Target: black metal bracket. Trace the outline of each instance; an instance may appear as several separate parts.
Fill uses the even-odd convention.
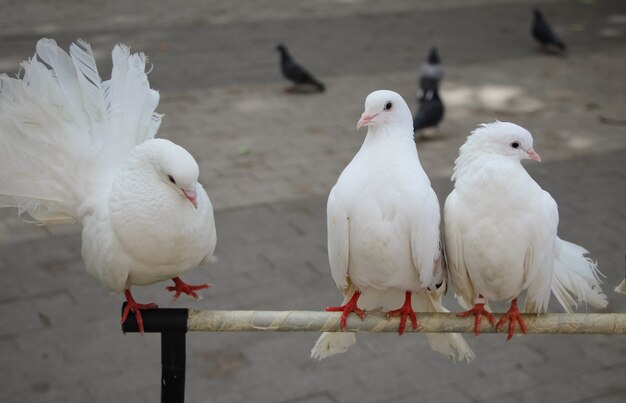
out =
[[[161,389],[161,403],[184,403],[186,355],[186,340],[188,309],[155,309],[141,310],[145,333],[161,333],[161,348],[162,366]],[[122,332],[127,333],[136,333],[140,331],[134,313],[130,312],[126,320],[122,325]],[[122,313],[126,305],[126,301],[122,307]]]

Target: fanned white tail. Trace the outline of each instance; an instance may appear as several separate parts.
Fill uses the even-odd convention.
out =
[[[22,79],[0,74],[0,183],[0,207],[18,207],[20,214],[26,212],[41,223],[56,223],[80,220],[92,208],[99,193],[108,191],[113,176],[127,158],[134,146],[154,137],[162,117],[154,112],[159,100],[158,92],[150,89],[145,71],[146,57],[142,54],[131,54],[128,47],[119,44],[113,51],[113,71],[111,80],[102,82],[89,44],[81,40],[71,45],[69,55],[58,46],[54,40],[45,38],[38,41],[34,57],[22,63]]]
[[[588,251],[580,246],[564,240],[557,237],[555,249],[555,258],[552,285],[551,288],[553,293],[559,302],[567,312],[571,312],[577,308],[580,304],[589,304],[597,308],[604,308],[608,304],[606,295],[601,290],[601,281],[599,277],[602,275],[597,268],[597,264],[587,257]]]

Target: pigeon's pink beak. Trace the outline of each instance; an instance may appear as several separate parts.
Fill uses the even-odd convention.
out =
[[[539,162],[541,162],[541,157],[533,150],[535,149],[531,149],[527,152],[529,157],[529,158]]]
[[[364,126],[368,125],[378,114],[369,114],[364,112],[361,117],[357,123],[356,128],[357,130]]]
[[[194,190],[184,190],[183,188],[183,192],[188,200],[191,202],[196,209],[198,208],[197,195],[196,191]]]

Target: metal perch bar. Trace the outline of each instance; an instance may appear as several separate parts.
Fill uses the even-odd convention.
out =
[[[187,331],[211,331],[215,332],[234,331],[290,332],[297,331],[320,332],[324,331],[331,332],[340,331],[340,323],[341,313],[312,311],[236,311],[216,310],[202,311],[190,309],[187,324]],[[626,334],[626,313],[548,313],[539,315],[533,314],[523,314],[528,333],[541,334]],[[417,313],[419,328],[414,332],[443,333],[474,333],[474,317],[461,318],[452,313]],[[387,319],[384,313],[369,311],[363,321],[355,315],[349,315],[347,322],[347,331],[362,332],[398,332],[399,317]],[[496,329],[484,318],[481,327],[481,333],[495,333]],[[497,321],[503,314],[494,313]],[[406,332],[412,332],[411,327],[407,326]]]
[[[246,311],[175,309],[150,309],[141,311],[144,325],[144,331],[161,333],[162,374],[161,379],[161,403],[184,403],[185,385],[186,344],[185,337],[187,331],[230,332],[237,331],[282,332],[305,331],[312,332],[331,331],[340,331],[341,312],[303,311]],[[529,333],[558,334],[626,334],[626,313],[597,313],[593,314],[581,313],[570,314],[560,313],[539,314],[522,314]],[[415,332],[469,333],[474,331],[474,317],[461,318],[452,313],[416,313],[420,325]],[[347,330],[358,332],[397,332],[399,325],[399,317],[387,319],[385,313],[369,312],[363,320],[353,315],[348,316]],[[132,312],[122,326],[123,332],[139,332],[135,316]],[[482,333],[495,333],[495,328],[484,319],[481,326]],[[503,315],[495,313],[496,321]],[[411,326],[407,326],[407,332],[412,332]]]

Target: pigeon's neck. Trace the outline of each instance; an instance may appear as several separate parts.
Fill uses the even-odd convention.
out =
[[[291,59],[290,55],[287,50],[283,49],[281,49],[280,52],[281,61],[286,62],[286,61],[290,61]]]
[[[387,153],[390,159],[404,155],[404,154],[417,156],[415,145],[412,135],[412,127],[405,127],[401,125],[386,125],[382,127],[370,126],[362,147],[365,150],[374,150],[378,151],[383,150]]]

